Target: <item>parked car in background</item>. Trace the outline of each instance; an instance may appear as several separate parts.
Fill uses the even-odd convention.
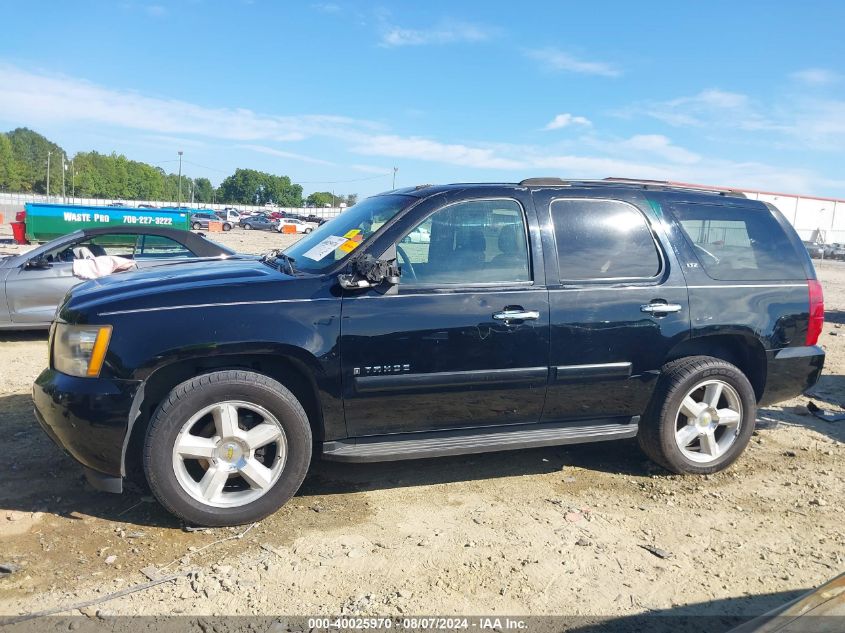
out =
[[[317,227],[317,223],[312,223],[296,218],[287,217],[280,220],[276,229],[280,232],[286,232],[284,227],[293,227],[296,233],[300,233],[307,234],[312,232]]]
[[[287,248],[258,259],[170,266],[165,276],[157,271],[131,273],[124,284],[114,276],[75,288],[60,307],[45,369],[32,387],[37,419],[46,432],[82,463],[93,485],[117,492],[130,472],[143,472],[156,499],[189,524],[220,526],[255,522],[275,511],[298,491],[314,456],[348,462],[398,460],[634,438],[648,457],[674,474],[706,475],[726,469],[739,458],[754,433],[757,407],[790,399],[812,387],[821,375],[826,352],[817,345],[824,318],[822,290],[811,260],[794,229],[773,205],[739,196],[642,182],[613,183],[539,178],[512,184],[461,184],[405,188],[366,199]],[[403,241],[421,226],[431,234],[428,245]],[[748,466],[734,473],[740,478],[757,476]]]
[[[832,244],[825,246],[825,257],[827,258],[839,260],[845,260],[845,244],[839,243],[832,243]]]
[[[257,229],[264,230],[276,230],[278,222],[265,213],[259,213],[246,218],[242,218],[239,224],[240,227],[247,230]]]
[[[219,217],[215,213],[209,212],[198,212],[193,214],[192,212],[190,220],[192,229],[196,230],[209,229],[209,222],[222,222],[222,227],[223,231],[230,231],[233,227],[232,223]]]
[[[140,204],[139,203],[138,208],[153,209],[157,209],[158,207],[154,206],[156,205],[146,204]]]
[[[215,211],[214,213],[221,221],[228,222],[233,226],[239,223],[242,217],[240,213],[236,210],[231,208]]]
[[[0,329],[43,329],[49,327],[57,306],[70,288],[83,281],[73,275],[73,260],[106,255],[113,255],[133,260],[142,268],[201,258],[230,258],[236,255],[235,251],[189,231],[154,227],[142,227],[133,225],[79,230],[46,243],[26,253],[0,259]]]
[[[429,230],[423,226],[419,226],[409,233],[402,241],[406,243],[429,243],[431,238]]]
[[[329,220],[324,217],[315,215],[311,215],[305,216],[304,220],[308,222],[314,223],[319,226],[327,222]]]
[[[813,258],[824,258],[825,254],[825,246],[808,240],[804,240],[803,243],[807,250],[809,254]]]

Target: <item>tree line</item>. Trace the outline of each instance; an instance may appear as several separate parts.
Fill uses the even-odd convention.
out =
[[[64,161],[65,191],[67,196],[135,200],[180,200],[185,202],[263,205],[269,203],[289,207],[339,205],[344,203],[350,206],[357,201],[357,194],[336,195],[332,192],[316,192],[303,199],[303,186],[292,182],[290,178],[250,169],[239,168],[215,187],[208,178],[191,178],[183,174],[180,181],[178,174],[169,173],[160,167],[129,159],[123,155],[113,153],[108,155],[92,151],[77,153]],[[29,128],[19,128],[0,135],[0,191],[47,194],[47,162],[50,153],[49,195],[58,196],[62,193],[62,157],[66,155],[60,146]]]

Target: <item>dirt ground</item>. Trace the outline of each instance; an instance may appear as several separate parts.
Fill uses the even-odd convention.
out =
[[[702,478],[673,476],[647,462],[633,441],[365,466],[315,463],[299,495],[277,513],[253,527],[188,532],[144,493],[110,495],[89,489],[75,463],[52,444],[34,423],[29,387],[46,362],[46,336],[41,333],[0,333],[0,422],[5,448],[0,465],[0,562],[18,570],[0,579],[0,615],[16,615],[85,601],[147,581],[140,569],[152,566],[164,574],[183,574],[176,580],[83,610],[89,616],[112,614],[559,614],[622,617],[643,613],[757,614],[845,571],[845,528],[842,520],[845,501],[845,422],[827,423],[807,414],[808,401],[839,412],[845,401],[845,264],[828,261],[817,266],[825,289],[828,318],[821,341],[828,354],[824,376],[812,395],[758,411],[757,430],[744,456],[727,472]],[[215,238],[248,253],[280,246],[289,239],[275,233],[234,231]]]

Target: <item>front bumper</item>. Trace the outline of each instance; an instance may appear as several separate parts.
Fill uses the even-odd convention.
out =
[[[825,358],[825,352],[819,346],[802,346],[785,348],[766,352],[767,362],[767,369],[765,389],[759,404],[763,406],[790,399],[803,393],[815,385],[821,375]]]
[[[47,434],[62,448],[85,467],[88,479],[96,488],[119,492],[122,473],[123,450],[135,398],[141,385],[141,381],[115,380],[100,378],[78,378],[66,375],[51,369],[45,369],[36,380],[33,389],[36,418]],[[117,485],[112,479],[119,479]]]

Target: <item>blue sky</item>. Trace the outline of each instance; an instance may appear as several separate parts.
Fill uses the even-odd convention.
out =
[[[845,37],[845,2],[546,2],[304,2],[183,0],[40,2],[1,1],[5,24],[0,42],[0,130],[28,125],[72,151],[116,152],[175,170],[176,151],[185,150],[185,173],[218,181],[240,166],[289,175],[310,190],[367,195],[390,188],[393,166],[398,166],[397,186],[429,182],[510,181],[538,175],[596,178],[611,176],[654,178],[819,195],[845,197]]]

